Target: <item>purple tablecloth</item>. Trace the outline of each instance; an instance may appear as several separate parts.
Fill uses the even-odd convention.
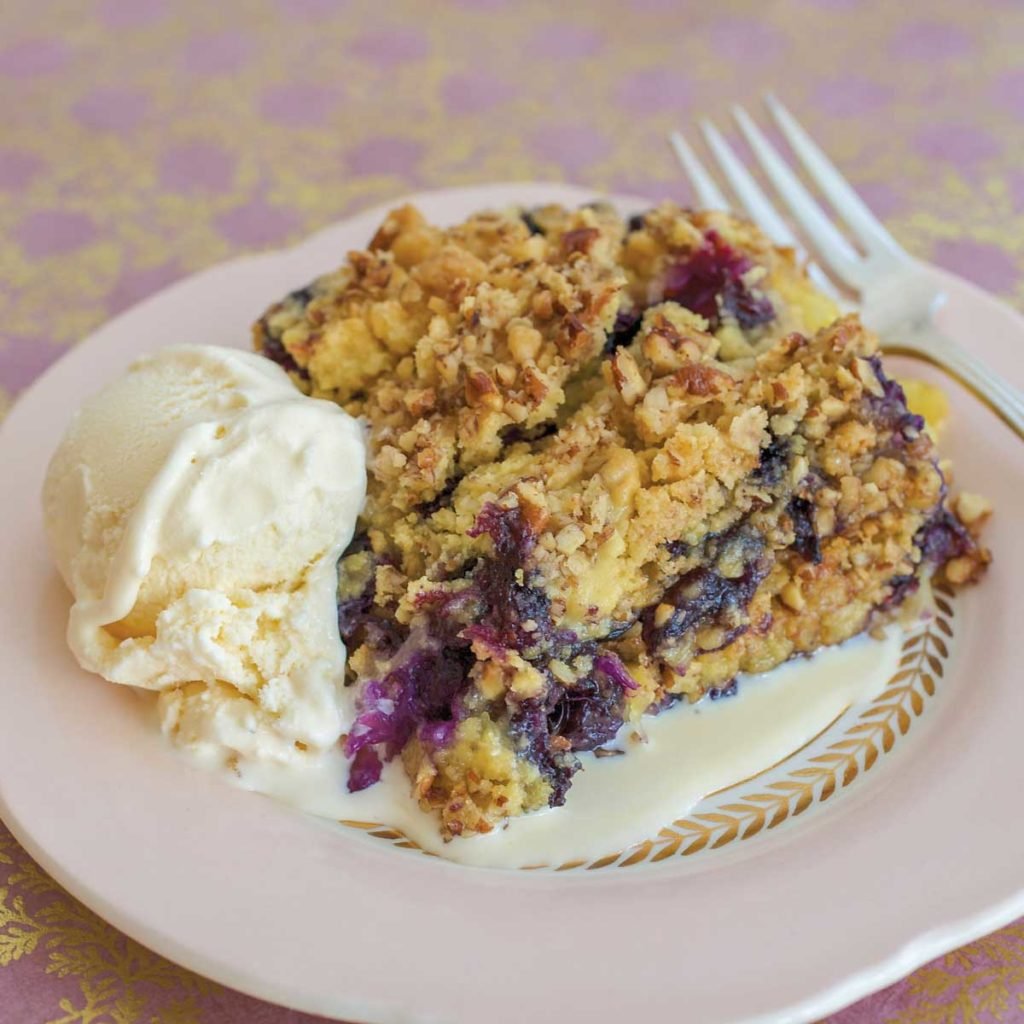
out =
[[[515,179],[566,179],[609,189],[684,200],[688,195],[664,143],[665,132],[707,113],[724,123],[729,104],[771,87],[793,106],[907,247],[1017,303],[1024,303],[1024,5],[1018,0],[947,0],[918,5],[854,0],[739,0],[717,3],[647,0],[582,4],[488,0],[418,4],[403,0],[245,0],[224,5],[191,0],[8,0],[0,15],[0,413],[50,362],[105,319],[185,274],[246,250],[286,244],[354,210],[423,187]],[[192,975],[129,941],[90,913],[39,870],[0,824],[0,1019],[5,1023],[279,1024],[313,1019],[251,1000]],[[837,1024],[1024,1021],[1024,921],[935,962],[831,1019]]]

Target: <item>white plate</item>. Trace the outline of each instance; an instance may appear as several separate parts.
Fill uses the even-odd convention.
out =
[[[249,324],[269,301],[343,259],[346,250],[365,245],[385,210],[380,208],[328,229],[294,249],[227,263],[177,284],[103,327],[52,368],[16,405],[0,432],[0,641],[4,657],[0,722],[0,812],[18,839],[73,894],[135,939],[192,969],[247,992],[304,1010],[361,1021],[517,1024],[523,1020],[584,1019],[599,1024],[635,1017],[714,1022],[812,1020],[877,989],[930,958],[1024,914],[1024,759],[1019,751],[1024,695],[1012,630],[1021,608],[1019,525],[1014,521],[1024,487],[1024,448],[988,410],[951,384],[953,420],[942,447],[956,460],[959,485],[988,494],[998,508],[987,537],[997,558],[984,584],[956,602],[957,641],[937,698],[884,767],[791,826],[709,856],[683,857],[599,871],[523,872],[469,869],[411,853],[293,812],[192,769],[162,745],[132,694],[79,672],[62,643],[68,600],[45,552],[37,500],[45,465],[76,405],[141,354],[178,341],[247,345]],[[1021,386],[1024,320],[962,280],[935,271],[950,296],[943,323],[953,335]],[[563,185],[508,184],[413,196],[430,219],[451,222],[482,206],[592,199],[592,192]]]

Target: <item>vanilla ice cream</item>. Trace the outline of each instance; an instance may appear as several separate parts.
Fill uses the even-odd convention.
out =
[[[365,494],[365,443],[361,424],[333,404],[303,396],[279,367],[256,354],[216,347],[182,345],[141,360],[81,407],[50,464],[43,490],[45,521],[53,556],[74,598],[66,638],[81,666],[114,682],[158,691],[163,730],[178,742],[220,760],[254,757],[284,761],[333,745],[346,725],[341,696],[346,651],[337,632],[337,559],[352,537]]]

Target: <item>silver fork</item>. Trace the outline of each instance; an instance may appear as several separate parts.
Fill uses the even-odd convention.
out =
[[[740,129],[765,174],[828,267],[809,266],[813,281],[834,297],[841,300],[833,281],[858,295],[863,321],[882,337],[884,351],[914,356],[939,366],[984,400],[1024,440],[1024,396],[940,331],[933,316],[945,297],[925,264],[906,253],[800,125],[778,100],[768,95],[766,104],[796,156],[863,248],[862,256],[839,230],[745,110],[738,106],[732,111]],[[702,120],[700,129],[728,184],[748,214],[777,244],[800,248],[795,234],[723,136],[709,120]],[[732,205],[683,137],[674,131],[669,140],[701,203],[708,208],[729,210]]]

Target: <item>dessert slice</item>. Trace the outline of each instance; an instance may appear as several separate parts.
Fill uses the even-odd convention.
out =
[[[666,204],[624,225],[608,208],[542,209],[525,216],[481,215],[446,233],[428,228],[409,210],[392,216],[365,254],[352,254],[346,268],[272,310],[256,327],[257,344],[284,359],[312,393],[328,394],[367,417],[373,461],[362,532],[339,565],[339,621],[360,713],[344,744],[353,761],[350,789],[373,784],[384,760],[401,757],[422,805],[437,811],[446,836],[488,831],[509,816],[564,801],[581,753],[610,743],[623,723],[727,687],[739,672],[760,672],[883,622],[934,571],[959,584],[976,578],[989,556],[949,509],[933,443],[881,365],[874,336],[815,292],[789,252],[773,248],[754,228],[721,214],[690,213]],[[353,337],[388,349],[376,308],[396,301],[415,339],[407,350],[348,371]],[[433,278],[438,259],[450,268],[472,259],[476,271]],[[372,287],[357,268],[377,266]]]

